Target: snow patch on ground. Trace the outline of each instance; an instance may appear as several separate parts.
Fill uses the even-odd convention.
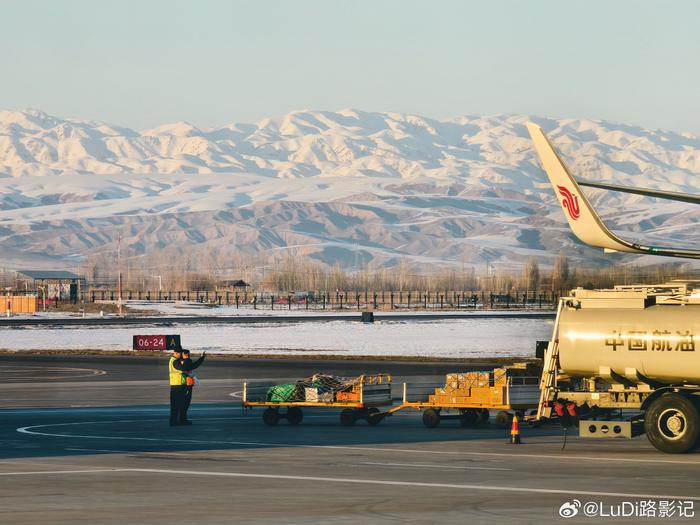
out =
[[[534,357],[535,341],[550,339],[553,321],[538,319],[474,319],[470,320],[416,321],[384,321],[371,324],[345,321],[219,325],[194,325],[165,328],[152,326],[121,328],[37,328],[4,330],[0,348],[7,350],[47,349],[51,350],[74,349],[125,350],[131,349],[133,335],[169,334],[176,333],[181,335],[183,345],[193,351],[227,354],[291,355],[406,356],[466,358],[481,357]]]

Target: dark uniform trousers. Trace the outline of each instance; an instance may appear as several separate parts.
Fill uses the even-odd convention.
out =
[[[185,387],[185,391],[184,398],[185,396],[184,407],[184,418],[187,419],[187,412],[190,406],[192,399],[193,390],[193,386],[187,386]]]
[[[186,420],[186,411],[188,403],[187,389],[187,385],[171,385],[170,390],[170,423],[175,424]]]

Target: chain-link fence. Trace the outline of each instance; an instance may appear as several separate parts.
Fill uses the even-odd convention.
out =
[[[187,302],[207,305],[232,306],[239,309],[282,310],[409,310],[413,309],[430,310],[527,309],[554,309],[563,291],[540,290],[486,291],[477,290],[455,291],[324,291],[282,293],[220,290],[186,291],[125,291],[120,294],[123,301],[162,302]],[[89,302],[117,301],[119,297],[118,290],[88,290],[84,299]]]

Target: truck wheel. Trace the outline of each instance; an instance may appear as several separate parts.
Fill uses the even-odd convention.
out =
[[[299,425],[303,420],[303,412],[301,408],[297,407],[289,407],[288,411],[286,416],[289,423],[293,425]]]
[[[382,421],[383,417],[380,412],[376,407],[372,407],[368,409],[367,421],[370,426],[376,426]]]
[[[262,417],[265,424],[272,426],[277,425],[280,419],[278,410],[277,408],[269,407],[263,413]]]
[[[668,453],[686,453],[696,447],[700,433],[700,416],[696,407],[689,399],[676,393],[662,395],[653,401],[645,412],[644,421],[645,431],[651,444],[660,451]]]
[[[346,408],[341,411],[340,416],[340,421],[343,426],[351,426],[355,424],[356,420],[356,413],[354,409]]]
[[[695,407],[697,412],[700,417],[700,396],[696,395],[694,395],[689,398]],[[695,448],[696,449],[700,448],[700,432],[699,430],[694,449]]]
[[[439,411],[431,408],[424,410],[422,418],[423,424],[428,428],[434,428],[438,426],[440,422],[440,416]]]
[[[509,428],[512,422],[513,415],[511,413],[502,410],[497,413],[495,419],[496,428],[505,429]]]
[[[460,418],[460,423],[462,427],[467,428],[475,426],[479,421],[482,414],[476,410],[470,409],[462,411]]]
[[[480,422],[484,423],[488,422],[490,418],[490,414],[489,409],[485,408],[482,408],[480,414]]]

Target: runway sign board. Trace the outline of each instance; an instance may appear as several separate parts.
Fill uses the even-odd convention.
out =
[[[165,351],[172,350],[176,348],[180,348],[180,335],[133,335],[133,350],[158,351]]]

